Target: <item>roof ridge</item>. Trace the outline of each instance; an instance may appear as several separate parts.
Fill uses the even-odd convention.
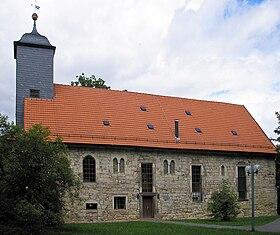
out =
[[[180,99],[192,101],[197,102],[205,102],[222,104],[227,105],[239,106],[241,107],[245,105],[240,104],[228,103],[230,102],[215,101],[200,99],[191,98],[168,95],[154,94],[142,92],[132,91],[122,90],[112,89],[94,88],[95,89],[96,89],[103,92],[118,92],[122,93],[125,92],[138,95],[144,95],[158,97],[171,98],[176,99]],[[94,89],[90,87],[76,86],[55,83],[54,85],[59,86],[63,86],[76,88],[83,89]]]

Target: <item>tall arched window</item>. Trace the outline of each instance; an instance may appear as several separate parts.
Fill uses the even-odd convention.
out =
[[[223,164],[221,167],[221,176],[225,176],[225,166]]]
[[[118,173],[118,163],[117,158],[114,158],[113,161],[113,173]]]
[[[125,173],[125,162],[123,158],[120,159],[120,164],[119,169],[120,173]]]
[[[166,160],[164,160],[163,167],[163,171],[165,175],[168,174],[168,161]]]
[[[175,162],[173,159],[170,163],[170,174],[173,175],[175,174]]]
[[[83,160],[83,181],[86,182],[95,182],[96,180],[96,166],[94,158],[91,156],[86,156]]]

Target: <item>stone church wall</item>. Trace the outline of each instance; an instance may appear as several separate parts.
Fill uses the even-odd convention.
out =
[[[222,179],[228,180],[237,193],[237,166],[247,166],[250,162],[261,166],[259,173],[255,178],[255,216],[276,215],[275,161],[271,156],[257,155],[253,156],[248,154],[210,153],[170,151],[149,151],[146,149],[125,149],[109,148],[101,148],[91,149],[71,148],[69,155],[74,172],[80,176],[82,181],[83,171],[83,158],[89,155],[95,159],[96,165],[96,182],[84,183],[80,195],[81,200],[73,204],[69,204],[66,217],[66,222],[91,222],[112,221],[139,220],[143,217],[142,208],[141,167],[141,163],[153,163],[153,193],[154,217],[162,219],[206,218],[208,216],[207,205],[212,193],[218,189]],[[197,165],[201,166],[202,183],[202,202],[193,201],[192,196],[192,188],[191,165]],[[247,200],[240,202],[241,210],[240,216],[250,216],[251,210],[251,180],[247,175]],[[119,159],[123,158],[125,162],[125,173],[113,173],[113,158]],[[126,197],[126,209],[114,209],[114,197]],[[175,162],[175,170],[174,174],[164,174],[164,160]],[[86,209],[86,203],[96,203],[97,209]],[[222,177],[221,166],[225,167]]]

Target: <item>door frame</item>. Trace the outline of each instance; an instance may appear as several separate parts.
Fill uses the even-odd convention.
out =
[[[155,203],[154,196],[142,196],[142,218],[148,219],[150,218],[154,218],[155,214]],[[144,205],[145,205],[145,201],[146,199],[149,200],[151,200],[151,207],[152,207],[150,212],[149,215],[150,216],[144,217],[145,213],[146,214],[144,210],[145,210]]]

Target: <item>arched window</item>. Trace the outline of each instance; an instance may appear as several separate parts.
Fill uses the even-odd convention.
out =
[[[121,158],[120,161],[120,165],[119,169],[120,173],[125,173],[125,162],[123,158]]]
[[[83,160],[83,181],[86,182],[95,182],[96,180],[96,166],[94,158],[91,156],[86,156]]]
[[[163,171],[165,175],[168,174],[168,161],[166,160],[164,160],[163,169]]]
[[[113,161],[113,173],[118,173],[118,163],[117,158],[114,158]]]
[[[175,162],[173,159],[170,163],[170,174],[173,175],[175,174]]]
[[[225,166],[222,165],[221,168],[221,176],[225,176]]]

